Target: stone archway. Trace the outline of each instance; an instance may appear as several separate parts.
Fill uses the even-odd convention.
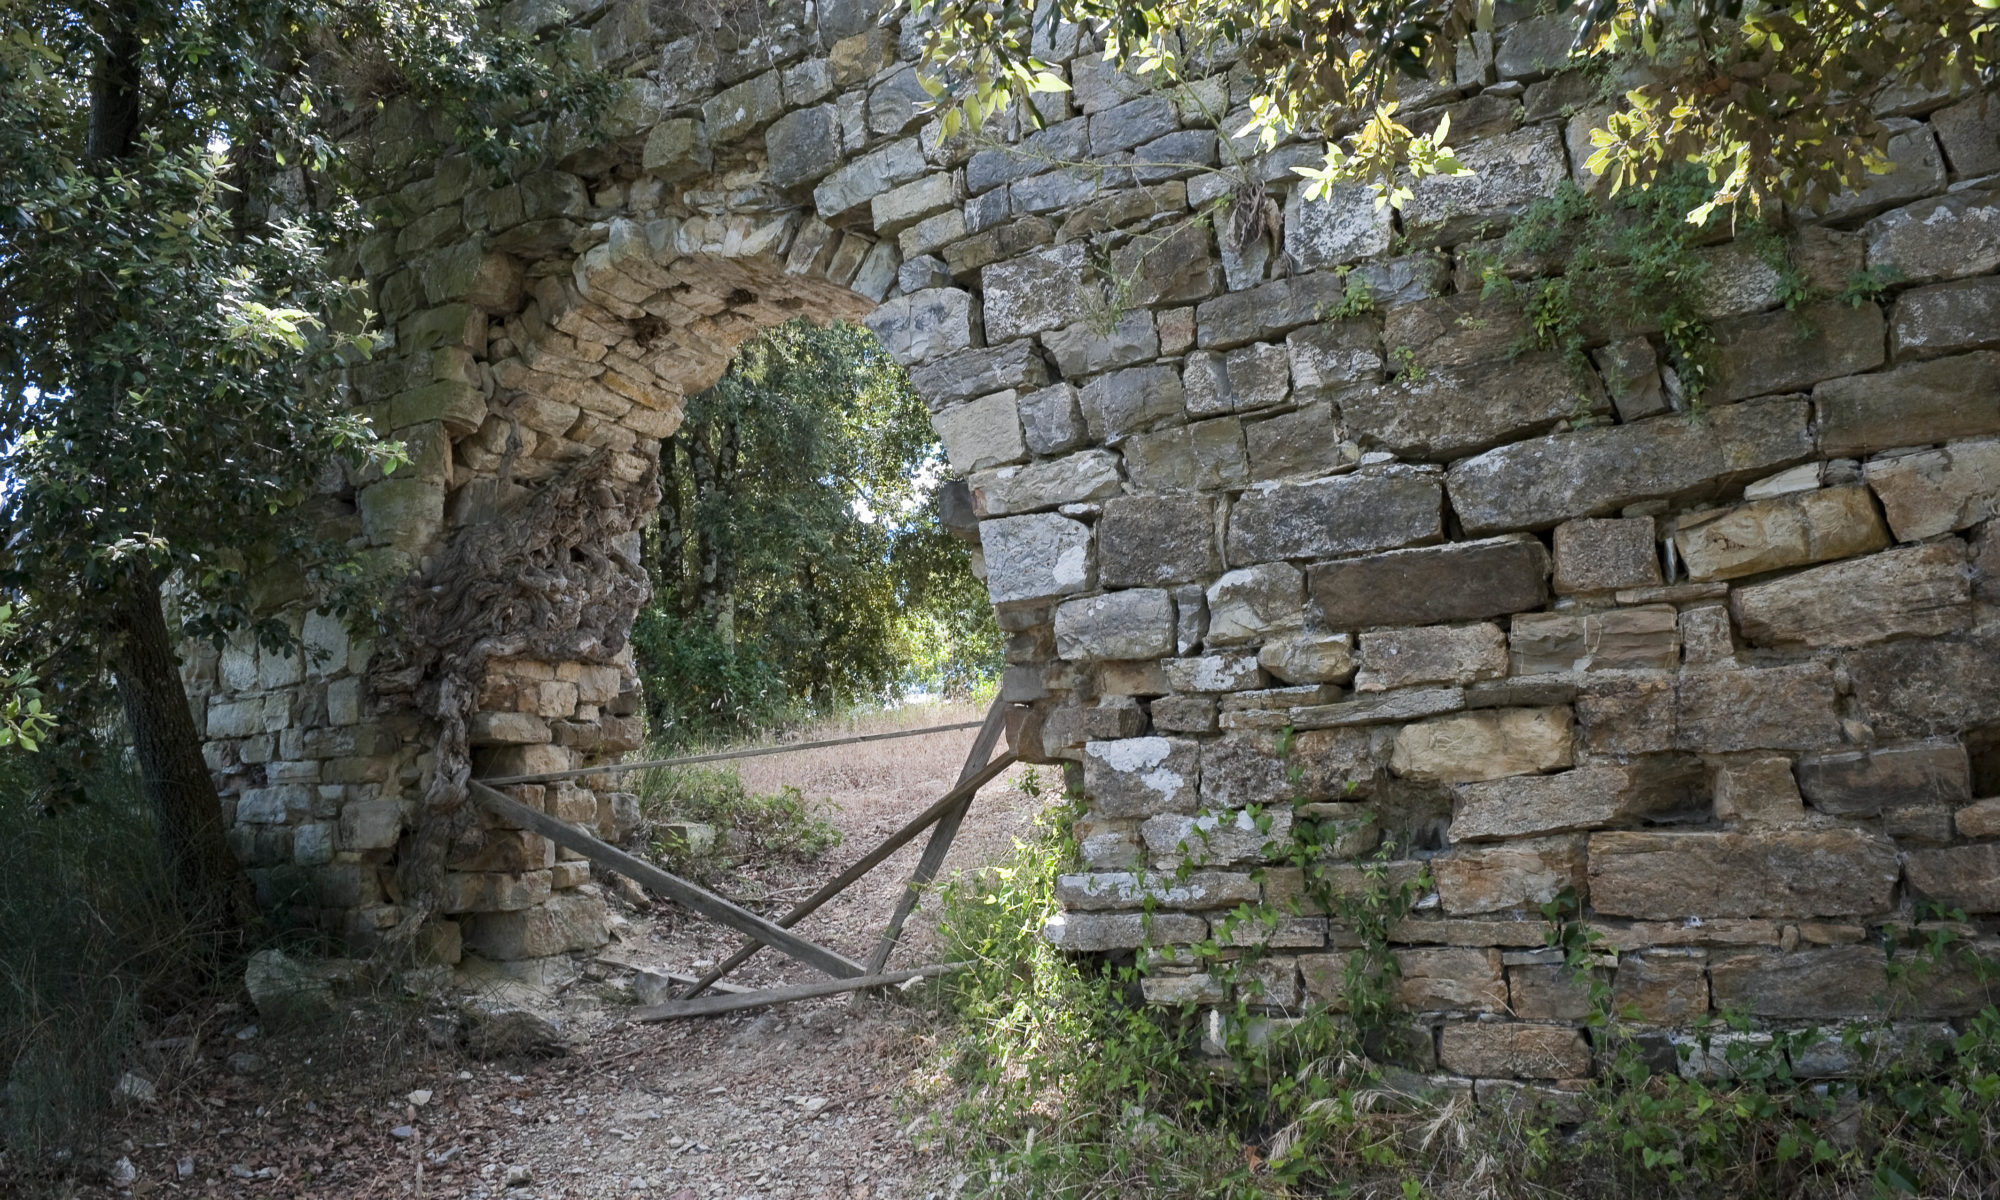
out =
[[[452,562],[528,556],[483,584],[556,595],[548,620],[489,630],[469,616],[434,645],[498,648],[445,709],[381,686],[386,652],[301,615],[316,665],[233,652],[192,666],[241,851],[268,899],[296,891],[310,917],[364,945],[407,923],[419,901],[401,868],[420,858],[443,864],[433,952],[530,962],[603,936],[583,865],[525,837],[417,846],[464,755],[484,773],[591,767],[636,744],[636,683],[616,628],[637,606],[620,546],[649,510],[647,451],[755,328],[795,315],[863,317],[909,371],[976,503],[984,576],[1009,648],[1005,698],[1032,708],[1015,730],[1022,759],[1064,762],[1089,803],[1050,938],[1078,953],[1210,941],[1240,905],[1266,916],[1259,1006],[1338,1003],[1344,935],[1310,884],[1363,885],[1352,859],[1391,839],[1390,883],[1435,884],[1392,936],[1424,1062],[1468,1077],[1566,1079],[1589,1072],[1592,1048],[1546,942],[1539,907],[1567,895],[1620,952],[1613,989],[1666,1029],[1735,1003],[1771,1020],[1861,1013],[1887,972],[1882,936],[1928,899],[2000,913],[1993,802],[1973,801],[2000,773],[2000,410],[1990,314],[2000,257],[2000,134],[1973,97],[1914,100],[1889,174],[1791,238],[1798,273],[1830,296],[1861,267],[1901,270],[1900,292],[1789,311],[1779,273],[1743,243],[1697,247],[1716,360],[1697,424],[1644,317],[1590,333],[1587,357],[1522,350],[1523,314],[1480,295],[1478,269],[1510,221],[1582,170],[1571,80],[1538,47],[1569,44],[1559,16],[1511,20],[1413,113],[1448,110],[1476,176],[1425,181],[1399,216],[1359,190],[1284,195],[1312,142],[1246,154],[1215,128],[1232,95],[1227,71],[1169,94],[1107,69],[1070,30],[1046,47],[1074,89],[1047,101],[1048,128],[1005,145],[940,139],[912,73],[917,41],[877,0],[829,0],[689,33],[638,0],[575,18],[626,89],[606,128],[513,185],[486,188],[461,163],[418,164],[362,258],[396,331],[393,353],[355,373],[355,388],[418,453],[409,474],[344,480],[323,499],[330,524],[435,595],[452,593]],[[615,836],[630,798],[572,782],[523,798]],[[1177,959],[1146,980],[1156,1001],[1224,1004],[1233,985]],[[1219,200],[1263,196],[1257,237],[1216,230]],[[1285,862],[1295,820],[1331,838],[1312,874]],[[1982,994],[1961,980],[1921,998],[1920,1012],[1961,1013]]]

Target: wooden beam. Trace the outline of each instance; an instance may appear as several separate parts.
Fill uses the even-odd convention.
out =
[[[972,796],[968,795],[958,805],[941,816],[906,887],[901,894],[889,923],[868,960],[867,974],[877,974],[883,970],[898,941],[903,927],[919,900],[923,889],[935,878],[971,804]],[[986,763],[1005,728],[1006,706],[996,697],[983,726],[961,770],[961,780],[975,776]]]
[[[484,781],[469,780],[469,787],[494,813],[582,855],[599,866],[623,874],[660,895],[718,923],[749,935],[835,978],[851,978],[865,974],[855,962],[803,938],[692,883],[611,846],[597,838],[499,792]]]
[[[948,812],[964,803],[979,789],[1014,763],[1012,752],[1003,752],[1001,756],[961,783],[777,921],[781,927],[789,928],[830,900],[889,857]],[[681,991],[680,999],[688,999],[699,995],[758,952],[764,944],[754,939]]]
[[[635,1009],[628,1014],[630,1021],[657,1022],[682,1018],[712,1015],[897,984],[911,980],[958,971],[972,965],[964,962],[929,966],[844,979],[821,981],[744,993],[726,993]]]

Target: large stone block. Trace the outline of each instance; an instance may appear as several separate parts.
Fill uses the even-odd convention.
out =
[[[1554,534],[1554,587],[1559,594],[1654,586],[1662,582],[1654,522],[1649,518],[1626,519],[1590,519],[1567,522],[1556,527]]]
[[[897,361],[906,365],[923,362],[972,347],[976,323],[972,298],[968,292],[954,288],[929,288],[897,297],[878,306],[864,322]]]
[[[1713,753],[1758,749],[1817,749],[1839,741],[1838,702],[1832,673],[1824,664],[1804,663],[1764,668],[1686,670],[1680,675],[1676,697],[1675,732],[1678,748]]]
[[[1435,479],[1412,475],[1341,476],[1304,483],[1285,483],[1256,487],[1245,493],[1231,511],[1227,536],[1228,560],[1234,566],[1283,559],[1300,559],[1369,552],[1437,540],[1443,535],[1442,492]]]
[[[1208,936],[1208,923],[1204,918],[1190,914],[1169,913],[1058,913],[1046,922],[1042,937],[1056,948],[1073,953],[1097,953],[1150,946],[1165,946],[1200,942]]]
[[[1734,589],[1729,600],[1743,638],[1754,645],[1787,648],[1851,647],[1905,635],[1934,636],[1966,627],[1971,621],[1971,596],[1962,543],[1953,538],[1942,543],[1893,550],[1850,561],[1821,566],[1765,583]]]
[[[771,183],[780,188],[789,188],[818,179],[839,165],[842,150],[836,107],[828,104],[791,112],[776,120],[766,132],[765,138],[770,167]]]
[[[1176,658],[1163,663],[1169,683],[1176,692],[1219,693],[1262,688],[1268,682],[1257,665],[1256,656],[1248,653],[1221,653],[1189,658]]]
[[[1001,516],[1114,497],[1123,493],[1117,457],[1106,450],[1091,450],[1059,459],[976,473],[968,481],[986,516]]]
[[[570,892],[550,897],[538,905],[516,911],[470,913],[461,920],[464,948],[491,960],[508,961],[545,957],[577,950],[595,949],[609,940],[610,926],[609,915],[602,898]]]
[[[1612,1009],[1622,1017],[1651,1025],[1688,1024],[1706,1015],[1710,1006],[1710,993],[1703,959],[1683,952],[1670,951],[1621,956],[1613,982]]]
[[[1334,186],[1324,199],[1306,199],[1307,187],[1297,187],[1287,202],[1284,223],[1284,249],[1298,270],[1309,271],[1356,262],[1386,251],[1394,232],[1389,208],[1377,202],[1372,189],[1359,183]]]
[[[1861,456],[1893,448],[2000,433],[2000,352],[1981,352],[1909,364],[1871,375],[1827,381],[1813,390],[1822,456]]]
[[[1100,563],[1105,586],[1118,587],[1180,583],[1212,577],[1222,568],[1215,544],[1214,502],[1202,496],[1135,496],[1107,499],[1098,529]]]
[[[1227,572],[1208,587],[1206,595],[1209,617],[1206,645],[1223,646],[1261,641],[1275,633],[1299,628],[1303,620],[1303,574],[1287,563],[1271,563]]]
[[[953,470],[961,475],[1023,460],[1028,454],[1018,415],[1016,392],[1005,391],[954,406],[934,415],[932,422],[940,437]]]
[[[1384,362],[1379,333],[1371,321],[1357,319],[1317,323],[1290,334],[1285,341],[1294,396],[1301,403],[1338,397],[1354,385],[1379,382]]]
[[[1507,640],[1499,626],[1488,622],[1464,626],[1429,626],[1383,629],[1359,635],[1359,670],[1354,682],[1356,692],[1382,691],[1413,685],[1448,683],[1463,686],[1482,679],[1498,679],[1507,673]]]
[[[1857,703],[1878,738],[1922,737],[1952,733],[2000,720],[2000,686],[2000,631],[1986,630],[1944,638],[1899,640],[1863,647],[1844,656]]]
[[[1540,542],[1530,537],[1504,537],[1386,553],[1314,566],[1308,572],[1308,593],[1325,627],[1340,629],[1477,620],[1540,608],[1547,602],[1548,554]]]
[[[1145,737],[1087,742],[1084,749],[1084,789],[1091,802],[1093,812],[1100,817],[1149,817],[1162,814],[1196,812],[1200,795],[1201,743],[1183,738]]]
[[[1284,683],[1299,685],[1319,683],[1346,683],[1355,672],[1353,635],[1300,632],[1269,640],[1260,648],[1258,659],[1260,666]]]
[[[1843,751],[1803,757],[1795,770],[1802,795],[1818,810],[1835,816],[1868,818],[1877,816],[1885,808],[1962,805],[1972,797],[1970,765],[1966,749],[1957,739],[1939,739],[1863,750]]]
[[[1982,277],[1914,289],[1897,297],[1890,338],[1895,358],[1901,361],[2000,346],[2000,278]]]
[[[1075,387],[1066,382],[1028,392],[1019,397],[1018,408],[1026,442],[1030,450],[1039,455],[1061,454],[1085,444],[1087,433]]]
[[[1460,915],[1518,910],[1533,911],[1554,900],[1566,888],[1582,899],[1586,890],[1585,838],[1581,836],[1561,836],[1514,841],[1494,845],[1454,846],[1449,853],[1431,860],[1441,905],[1447,914]]]
[[[1829,1019],[1885,1016],[1890,995],[1886,956],[1880,946],[1850,945],[1781,953],[1749,953],[1717,958],[1709,966],[1714,1005],[1720,1009],[1733,1009],[1754,1017],[1794,1020]]]
[[[836,223],[852,216],[869,204],[874,197],[892,188],[919,178],[931,169],[923,156],[918,138],[906,138],[885,145],[849,162],[820,181],[813,193],[816,212],[822,219]]]
[[[962,351],[911,368],[910,383],[934,413],[954,403],[1009,390],[1036,390],[1048,384],[1047,367],[1031,342],[1016,342],[996,349]]]
[[[1975,845],[1910,851],[1905,866],[1910,885],[1925,897],[1949,908],[1961,909],[1970,914],[2000,913],[2000,842]]]
[[[1486,709],[1445,716],[1407,725],[1396,735],[1390,765],[1393,772],[1406,778],[1432,782],[1465,783],[1546,772],[1570,766],[1574,760],[1572,715],[1568,708]]]
[[[1872,915],[1889,912],[1901,867],[1893,841],[1878,833],[1846,828],[1686,833],[1616,832],[1592,834],[1589,847],[1590,900],[1598,914],[1657,920],[1721,917],[1803,918]]]
[[[1439,1065],[1463,1076],[1546,1079],[1573,1079],[1588,1075],[1592,1067],[1591,1049],[1579,1030],[1565,1026],[1508,1022],[1445,1025],[1440,1035]]]
[[[1717,494],[1813,455],[1805,401],[1775,400],[1714,408],[1699,425],[1679,415],[1655,418],[1634,424],[1554,434],[1501,447],[1454,465],[1446,477],[1450,500],[1469,534],[1544,528],[1578,517],[1601,515],[1638,501]]]
[[[1561,421],[1604,407],[1604,396],[1594,377],[1580,377],[1553,354],[1528,354],[1515,361],[1425,370],[1418,378],[1348,390],[1339,400],[1345,430],[1366,445],[1386,449],[1406,458],[1448,461],[1507,441],[1548,430]]]
[[[1946,184],[1946,170],[1936,139],[1929,127],[1921,122],[1893,118],[1885,123],[1891,132],[1885,152],[1892,169],[1885,174],[1869,174],[1860,188],[1841,192],[1828,203],[1824,213],[1828,220],[1844,220],[1942,192]]]
[[[1680,518],[1674,535],[1675,545],[1691,579],[1698,581],[1725,580],[1871,552],[1889,545],[1888,531],[1864,487],[1836,487],[1793,493]]]
[[[1552,127],[1540,126],[1474,143],[1458,151],[1459,160],[1471,170],[1467,175],[1432,176],[1417,182],[1401,213],[1406,227],[1424,242],[1451,245],[1492,226],[1505,223],[1538,200],[1548,196],[1569,177],[1567,157],[1559,134]]]
[[[1546,775],[1527,775],[1466,784],[1457,789],[1457,810],[1448,834],[1452,844],[1586,831],[1633,820],[1657,809],[1660,799],[1659,790],[1647,787],[1640,772],[1623,765],[1590,765]]]
[[[1043,334],[1040,339],[1065,378],[1079,378],[1152,360],[1159,356],[1160,347],[1153,314],[1148,309],[1125,311],[1108,330],[1098,321],[1086,320]]]
[[[1750,397],[1802,391],[1817,382],[1870,370],[1885,362],[1884,319],[1874,304],[1854,306],[1831,301],[1795,313],[1786,310],[1743,317],[1718,323],[1715,330],[1715,364],[1703,400],[1721,404]]]
[[[1082,295],[1086,247],[1078,243],[1035,251],[1016,259],[986,267],[981,276],[986,334],[990,342],[996,343],[1060,328],[1083,318]]]
[[[1447,1010],[1462,1011],[1501,1012],[1508,1010],[1508,993],[1499,950],[1450,947],[1394,950],[1398,970],[1394,988],[1396,1004],[1406,1011],[1419,1012]]]
[[[1091,529],[1082,523],[1054,514],[1038,514],[983,521],[980,526],[981,549],[987,565],[988,590],[994,604],[1025,603],[1055,599],[1087,591],[1096,586],[1097,569]]]
[[[1590,613],[1525,613],[1514,616],[1509,640],[1511,669],[1517,676],[1589,670],[1636,669],[1670,669],[1680,664],[1679,615],[1671,605],[1652,605]]]
[[[1182,383],[1178,373],[1170,366],[1157,365],[1125,369],[1093,379],[1082,388],[1080,399],[1090,436],[1099,441],[1114,444],[1130,435],[1169,420],[1185,419]]]
[[[1149,905],[1178,910],[1195,911],[1258,903],[1261,889],[1250,874],[1194,871],[1184,879],[1146,873],[1112,872],[1062,875],[1056,881],[1056,898],[1066,911],[1134,909]]]
[[[1058,654],[1065,660],[1085,662],[1155,658],[1174,653],[1175,619],[1172,598],[1161,589],[1133,589],[1063,602],[1056,610],[1054,623]]]
[[[1991,190],[1971,190],[1916,203],[1881,214],[1861,228],[1868,245],[1868,263],[1872,269],[1894,269],[1907,282],[1918,283],[1990,273],[2000,266],[2000,199]]]
[[[1248,810],[1218,810],[1195,815],[1165,815],[1148,818],[1141,824],[1140,835],[1150,860],[1160,869],[1175,869],[1181,866],[1222,866],[1257,863],[1285,856],[1291,847],[1292,811],[1277,807],[1255,815]]]
[[[1865,479],[1880,499],[1896,537],[1903,541],[1919,541],[1968,527],[2000,514],[2000,438],[1951,443],[1939,448],[1894,457],[1873,459],[1864,466]]]

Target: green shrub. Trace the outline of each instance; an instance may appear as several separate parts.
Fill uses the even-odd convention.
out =
[[[842,836],[827,815],[827,803],[809,801],[797,787],[788,786],[776,793],[759,796],[749,794],[735,770],[694,767],[656,768],[643,773],[638,790],[642,813],[652,828],[651,849],[671,870],[703,877],[757,863],[781,860],[804,861],[814,859],[839,844]],[[716,836],[711,844],[692,843],[678,827],[690,823],[710,827]]]
[[[129,772],[100,764],[67,779],[57,807],[45,782],[59,764],[14,753],[0,758],[0,1074],[6,1084],[0,1119],[7,1145],[32,1162],[50,1149],[73,1148],[88,1140],[113,1101],[113,1087],[156,1022],[208,996],[233,948],[175,888],[162,864],[157,833]]]

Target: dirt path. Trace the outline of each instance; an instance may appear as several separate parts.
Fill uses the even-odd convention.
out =
[[[425,1197],[524,1200],[736,1200],[743,1197],[913,1197],[948,1194],[952,1172],[911,1148],[912,1082],[932,1047],[931,1017],[895,1001],[834,998],[757,1012],[661,1025],[629,1025],[631,967],[692,973],[734,951],[739,938],[658,903],[624,915],[611,946],[562,986],[507,988],[558,1019],[573,1051],[557,1058],[478,1062],[424,1040],[425,1020],[385,1021],[358,1007],[339,1032],[308,1037],[264,1037],[247,1009],[225,1006],[203,1022],[191,1069],[163,1073],[159,1101],[134,1107],[100,1162],[35,1190],[58,1196]],[[828,801],[843,842],[815,864],[715,882],[725,894],[765,896],[764,911],[776,913],[865,852],[952,786],[973,731],[747,761],[741,774],[753,792],[791,784]],[[923,844],[920,838],[800,926],[806,935],[857,959],[868,953]],[[1002,860],[1033,822],[1018,766],[982,791],[947,860],[945,876]],[[731,977],[753,987],[816,977],[766,951]],[[936,961],[935,937],[921,909],[891,966]],[[926,714],[917,724],[966,719],[956,712]]]

